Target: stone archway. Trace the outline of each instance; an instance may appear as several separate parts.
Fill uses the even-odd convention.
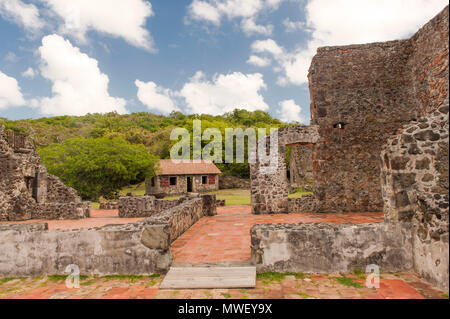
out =
[[[288,193],[289,183],[286,174],[286,156],[285,151],[287,146],[294,145],[314,145],[319,139],[318,126],[291,126],[281,128],[273,133],[262,138],[258,141],[258,145],[265,142],[269,151],[270,140],[276,135],[278,138],[278,149],[276,162],[277,162],[276,168],[270,172],[264,171],[268,164],[259,160],[257,149],[253,150],[256,159],[255,163],[250,164],[251,196],[252,214],[288,213],[289,209],[289,204]]]

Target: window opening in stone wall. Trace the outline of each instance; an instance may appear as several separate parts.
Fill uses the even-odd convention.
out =
[[[176,186],[177,182],[177,178],[175,177],[170,177],[170,185],[172,186]]]
[[[347,124],[340,122],[333,125],[333,127],[337,129],[345,129],[347,125]]]
[[[151,187],[155,187],[155,177],[152,177],[151,182]]]
[[[202,183],[203,185],[207,184],[207,176],[202,176]]]

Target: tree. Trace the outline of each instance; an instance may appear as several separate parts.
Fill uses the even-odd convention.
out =
[[[120,137],[108,138],[103,137],[99,138],[76,138],[68,139],[61,144],[52,144],[39,150],[43,164],[47,166],[49,173],[56,175],[67,185],[75,188],[84,199],[96,200],[101,196],[107,197],[125,186],[142,182],[145,178],[154,176],[157,158],[149,153],[144,145],[134,145]]]

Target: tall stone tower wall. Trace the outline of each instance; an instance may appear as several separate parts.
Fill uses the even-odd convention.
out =
[[[350,211],[382,211],[383,205],[380,182],[380,170],[379,155],[388,138],[397,132],[403,125],[420,118],[438,108],[448,96],[448,42],[449,12],[447,7],[414,35],[412,39],[369,44],[319,48],[312,62],[309,73],[309,84],[311,100],[311,124],[319,126],[320,139],[313,149],[314,190],[318,205],[317,210],[325,212]]]

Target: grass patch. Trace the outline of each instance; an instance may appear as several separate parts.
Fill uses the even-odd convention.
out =
[[[344,275],[341,276],[343,277],[334,277],[335,280],[339,283],[345,286],[350,287],[359,288],[363,288],[363,285],[360,283],[355,281],[351,278],[347,277]]]
[[[143,182],[141,183],[136,185],[132,185],[124,188],[119,191],[119,195],[121,196],[125,196],[129,193],[131,193],[136,196],[144,196],[146,192],[145,186],[145,182]]]
[[[363,270],[356,268],[353,271],[353,273],[361,279],[366,279],[366,275],[363,271]]]
[[[116,280],[126,280],[130,282],[131,283],[147,278],[157,278],[155,277],[139,275],[109,275],[107,276],[102,277],[105,281]]]
[[[87,286],[91,285],[95,283],[95,280],[93,279],[90,280],[85,282],[80,283],[81,286]]]
[[[53,282],[65,281],[67,277],[67,275],[50,275],[49,277],[48,275],[48,280],[52,281]]]
[[[304,273],[293,273],[289,272],[285,273],[271,272],[267,272],[263,273],[258,273],[257,275],[257,279],[262,279],[263,283],[278,282],[282,281],[285,277],[289,276],[293,276],[297,279],[302,279],[306,276],[305,275]]]
[[[448,299],[449,298],[449,294],[448,293],[444,293],[441,295],[443,298],[447,298]]]
[[[6,278],[1,278],[0,281],[0,285],[14,280],[17,278],[8,277],[4,277]]]
[[[223,295],[226,299],[230,299],[232,297],[231,294],[227,293],[222,293],[222,297]]]

